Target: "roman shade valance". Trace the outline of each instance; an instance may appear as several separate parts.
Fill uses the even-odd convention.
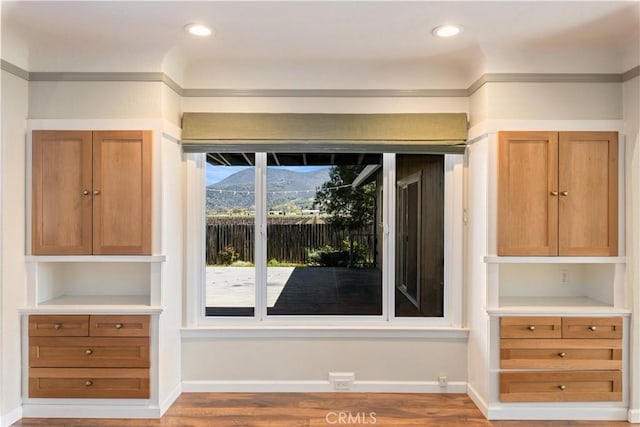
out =
[[[307,150],[311,148],[333,146],[343,150],[353,145],[357,150],[372,148],[383,149],[381,147],[415,149],[424,146],[450,147],[464,144],[467,138],[467,113],[352,114],[278,113],[217,113],[185,112],[182,121],[182,143],[185,152],[218,151],[226,146],[237,148],[239,144],[246,145],[246,149],[263,147],[267,143],[271,149],[285,149],[291,151]]]

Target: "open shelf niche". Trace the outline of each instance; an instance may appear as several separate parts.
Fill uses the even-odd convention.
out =
[[[117,309],[129,309],[150,310],[160,307],[161,285],[161,266],[165,256],[33,256],[27,259],[29,277],[28,306],[36,309],[49,309],[88,310],[94,308],[101,310],[110,308]]]

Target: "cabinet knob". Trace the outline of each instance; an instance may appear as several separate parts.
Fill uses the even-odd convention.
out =
[[[559,192],[558,194],[558,191],[551,191],[550,194],[552,196],[558,196]]]
[[[86,380],[84,384],[87,387],[89,387],[93,385],[93,381],[90,380]]]
[[[564,391],[566,388],[567,387],[563,384],[559,385],[558,384],[558,389],[562,391]]]
[[[83,193],[83,195],[89,195],[90,193],[90,191],[88,190],[84,190]]]
[[[54,327],[54,329],[58,330],[62,328],[62,324],[60,323],[55,323],[53,327]]]
[[[533,331],[531,332],[535,331],[536,327],[533,325],[529,325],[527,329],[530,331]]]
[[[566,355],[566,353],[564,352],[559,352],[558,355],[560,358],[564,358]]]
[[[123,324],[121,323],[117,323],[116,325],[115,323],[115,328],[117,329],[121,329],[123,328]]]
[[[93,195],[98,195],[100,194],[100,190],[94,190],[93,193]]]
[[[593,332],[596,331],[597,327],[594,325],[592,325],[588,327],[589,330]]]
[[[561,191],[560,194],[561,196],[565,196],[565,197],[569,195],[568,191]]]
[[[92,349],[86,349],[85,351],[85,355],[89,355],[93,354],[93,353]]]

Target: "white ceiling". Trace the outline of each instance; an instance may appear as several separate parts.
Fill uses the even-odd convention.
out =
[[[361,1],[233,2],[141,1],[69,1],[3,1],[1,5],[2,23],[2,58],[29,71],[140,72],[164,71],[185,87],[240,88],[369,88],[418,89],[431,88],[464,88],[483,73],[622,73],[640,64],[640,0],[630,1],[501,1],[437,2]],[[429,33],[436,25],[451,22],[461,24],[466,30],[456,39],[437,39]],[[191,22],[201,22],[214,26],[215,36],[207,39],[197,39],[185,33],[182,27]]]

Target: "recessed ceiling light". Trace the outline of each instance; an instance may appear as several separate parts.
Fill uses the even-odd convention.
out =
[[[211,28],[201,24],[189,24],[185,26],[185,29],[189,34],[197,36],[204,37],[208,36],[212,34],[212,32]]]
[[[443,37],[443,38],[456,36],[462,31],[462,27],[458,25],[449,24],[445,25],[441,25],[436,27],[432,30],[432,34],[438,37]]]

